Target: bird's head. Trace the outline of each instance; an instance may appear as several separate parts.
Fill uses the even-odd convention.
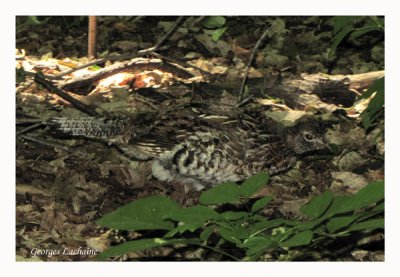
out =
[[[303,155],[324,150],[329,150],[329,144],[326,142],[324,129],[321,123],[314,119],[302,119],[293,126],[287,127],[286,132],[286,139],[287,143],[291,146],[294,151],[296,155]]]

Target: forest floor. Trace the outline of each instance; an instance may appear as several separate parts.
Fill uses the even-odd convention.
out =
[[[44,129],[26,130],[33,122],[45,121],[52,117],[78,117],[84,114],[59,96],[50,93],[28,76],[17,81],[16,93],[17,117],[16,163],[16,260],[74,261],[95,259],[94,255],[73,255],[77,249],[102,249],[146,234],[104,229],[95,224],[96,219],[130,201],[150,195],[167,195],[186,207],[198,202],[198,194],[186,194],[183,188],[175,185],[162,183],[151,176],[151,162],[132,161],[122,156],[119,151],[100,142],[77,139],[63,139],[52,137]],[[383,34],[371,33],[356,39],[343,40],[333,55],[329,54],[334,34],[334,24],[331,17],[226,17],[226,22],[219,27],[206,27],[199,18],[189,17],[159,50],[163,56],[184,62],[214,74],[213,81],[219,89],[222,83],[228,86],[218,90],[203,84],[209,82],[200,74],[186,82],[164,69],[137,70],[118,80],[110,78],[95,82],[89,93],[70,93],[77,99],[90,107],[97,106],[96,112],[120,114],[157,110],[194,101],[231,104],[237,103],[240,82],[252,50],[267,24],[273,25],[249,72],[248,80],[263,80],[267,87],[305,73],[352,75],[384,70],[384,47]],[[352,194],[372,181],[384,179],[384,121],[383,114],[369,130],[363,128],[361,114],[369,103],[356,99],[347,107],[330,103],[329,111],[310,105],[299,108],[288,107],[282,99],[269,96],[268,89],[257,93],[257,107],[261,106],[268,113],[274,113],[279,121],[293,120],[307,113],[334,122],[327,135],[330,142],[338,146],[337,155],[306,161],[299,161],[292,170],[274,177],[260,195],[273,194],[274,202],[263,211],[265,216],[291,218],[300,217],[299,208],[312,197],[328,190],[345,195]],[[17,21],[17,67],[27,71],[53,75],[89,62],[86,57],[87,37],[87,17],[49,17],[35,23],[23,18]],[[131,53],[154,46],[175,22],[175,17],[98,17],[97,49],[100,57]],[[161,247],[155,250],[141,252],[129,257],[117,257],[116,260],[214,260],[219,258],[204,251],[199,255],[195,247],[181,248]],[[319,260],[379,261],[384,259],[382,239],[371,248],[356,247],[335,257],[320,257]],[[64,76],[62,82],[94,73],[101,67],[92,66]],[[43,249],[69,252],[58,254],[40,253]],[[212,37],[221,28],[225,28],[222,36],[216,41]],[[100,65],[106,68],[115,63],[109,61]],[[279,254],[263,260],[279,260]],[[360,18],[359,25],[369,18]],[[360,96],[365,90],[357,92]]]

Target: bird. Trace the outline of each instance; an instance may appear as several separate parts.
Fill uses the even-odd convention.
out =
[[[271,175],[279,174],[293,167],[297,160],[303,157],[328,148],[322,124],[316,119],[306,117],[297,121],[291,126],[284,126],[267,117],[262,111],[252,110],[234,107],[199,103],[192,103],[160,111],[113,118],[107,117],[98,118],[92,117],[69,118],[63,117],[57,117],[49,119],[46,124],[48,129],[54,134],[70,137],[99,140],[116,147],[131,159],[142,160],[152,160],[152,175],[160,181],[182,183],[186,189],[194,189],[199,191],[227,181],[240,182],[257,173],[265,172]]]

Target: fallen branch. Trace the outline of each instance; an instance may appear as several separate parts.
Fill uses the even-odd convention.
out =
[[[49,81],[45,79],[39,74],[35,74],[34,78],[35,82],[36,82],[44,87],[49,91],[56,94],[73,105],[76,108],[82,112],[83,112],[91,116],[100,116],[97,112],[73,97],[68,94],[61,89],[55,86]]]
[[[123,72],[137,70],[143,71],[144,70],[152,70],[157,69],[169,72],[180,78],[184,79],[188,79],[194,77],[194,75],[182,68],[178,66],[171,63],[165,62],[159,59],[153,59],[138,58],[115,64],[103,69],[94,72],[85,76],[73,79],[66,82],[59,87],[64,90],[71,91],[75,93],[85,95],[90,92],[90,86],[94,83],[102,79],[118,73]]]

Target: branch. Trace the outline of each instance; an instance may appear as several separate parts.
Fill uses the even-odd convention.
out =
[[[180,15],[172,27],[170,29],[161,39],[155,46],[145,49],[138,51],[138,54],[141,55],[145,55],[151,52],[155,52],[161,47],[163,43],[168,40],[171,35],[178,29],[181,24],[185,19],[185,17],[181,16]]]
[[[247,65],[245,71],[244,75],[239,92],[239,104],[243,99],[244,89],[251,65],[253,61],[259,47],[261,43],[264,39],[268,33],[271,29],[271,27],[268,27],[261,36],[253,49]]]
[[[43,86],[49,91],[56,94],[73,105],[76,108],[82,112],[83,112],[91,116],[99,116],[99,114],[88,106],[71,96],[59,88],[55,86],[49,81],[45,79],[39,74],[35,74],[34,78],[35,82]]]

